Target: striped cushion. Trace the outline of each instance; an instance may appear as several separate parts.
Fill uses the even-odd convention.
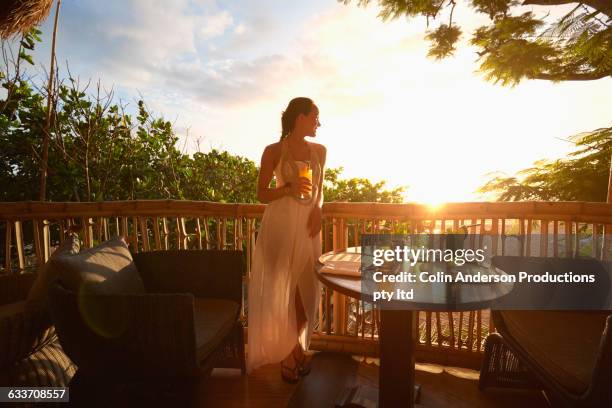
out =
[[[66,387],[76,372],[76,367],[64,353],[56,337],[53,338],[55,339],[31,355],[15,363],[0,373],[0,386],[43,386]]]

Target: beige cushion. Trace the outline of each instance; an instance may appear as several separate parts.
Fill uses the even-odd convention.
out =
[[[49,260],[53,267],[58,269],[59,277],[63,285],[68,289],[76,292],[85,290],[90,293],[99,294],[140,294],[145,293],[144,287],[127,245],[122,237],[116,237],[97,246],[83,251],[76,255],[57,257]]]
[[[562,311],[502,311],[500,313],[510,334],[541,367],[556,381],[569,391],[577,395],[584,393],[590,383],[599,348],[601,336],[604,329],[608,313]]]
[[[194,322],[196,338],[197,357],[198,361],[202,361],[209,356],[212,351],[216,349],[233,328],[237,321],[239,306],[236,302],[220,299],[208,299],[196,298],[194,302]]]
[[[58,274],[57,268],[54,268],[51,262],[47,262],[38,268],[36,279],[31,287],[27,297],[26,310],[35,310],[44,307],[47,297],[47,291],[51,282],[57,278]],[[69,256],[77,254],[80,249],[80,242],[77,234],[70,234],[55,250],[49,258],[52,259],[61,256]]]

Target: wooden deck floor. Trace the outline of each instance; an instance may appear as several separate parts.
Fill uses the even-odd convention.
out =
[[[355,358],[339,355],[321,355],[314,361],[312,372],[298,384],[292,385],[282,382],[278,365],[261,367],[249,376],[241,376],[239,370],[215,370],[210,378],[201,383],[198,390],[198,401],[196,405],[200,407],[289,407],[293,408],[333,406],[334,397],[347,381],[362,384],[376,385],[377,379],[377,361],[372,359],[359,361]],[[531,408],[548,406],[542,394],[536,391],[516,391],[504,390],[480,392],[477,385],[478,372],[474,370],[427,364],[417,364],[416,381],[422,385],[420,403],[425,407],[451,407],[455,408],[466,407],[512,407]]]

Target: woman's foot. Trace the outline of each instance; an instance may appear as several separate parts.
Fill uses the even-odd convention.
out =
[[[294,384],[298,382],[300,378],[300,367],[294,357],[292,352],[291,354],[281,362],[281,376],[284,381],[289,383]]]
[[[303,351],[300,345],[298,343],[292,352],[293,357],[297,363],[299,375],[304,376],[309,374],[311,370],[311,360]]]

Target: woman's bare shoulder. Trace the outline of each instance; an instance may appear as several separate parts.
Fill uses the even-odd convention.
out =
[[[325,154],[326,152],[326,148],[324,145],[317,143],[312,142],[308,142],[312,148],[313,148],[320,154]]]
[[[280,152],[281,148],[281,142],[279,141],[280,142],[273,143],[266,146],[264,150],[264,154],[269,154],[273,156],[277,156]]]
[[[262,157],[262,164],[264,161],[271,164],[274,169],[278,163],[280,159],[281,153],[281,141],[274,143],[270,144],[265,147]]]

